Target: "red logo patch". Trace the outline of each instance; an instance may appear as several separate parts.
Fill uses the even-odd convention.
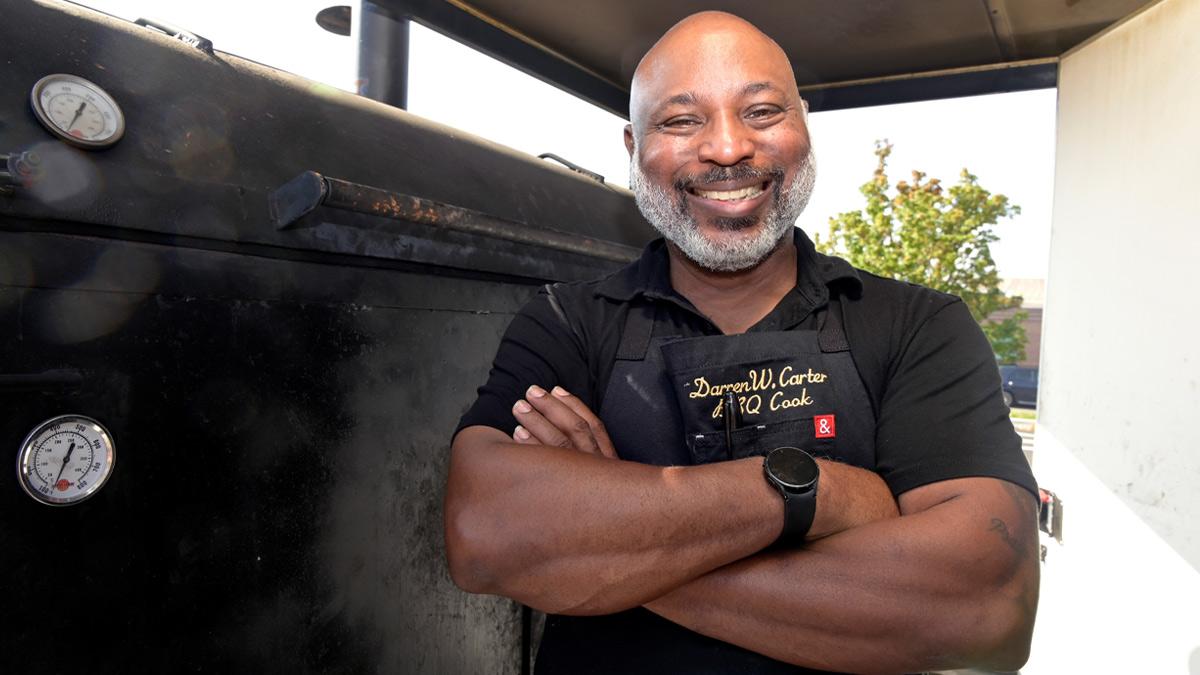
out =
[[[831,438],[836,437],[835,415],[828,415],[814,416],[815,438]]]

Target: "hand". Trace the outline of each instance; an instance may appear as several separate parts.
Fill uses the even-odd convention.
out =
[[[514,404],[514,415],[520,423],[514,431],[512,439],[519,444],[537,444],[561,447],[617,459],[617,453],[600,419],[579,399],[560,387],[554,387],[551,394],[535,385],[526,390],[526,398]]]

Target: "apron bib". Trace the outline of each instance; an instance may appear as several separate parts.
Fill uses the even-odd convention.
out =
[[[782,331],[684,338],[658,335],[657,302],[631,308],[599,413],[622,459],[657,465],[693,465],[763,455],[778,446],[790,445],[804,449],[811,454],[873,470],[875,466],[875,421],[868,394],[854,366],[842,326],[839,301],[832,299],[819,330]]]
[[[632,307],[626,321],[613,368],[598,413],[622,459],[663,466],[692,465],[765,454],[780,445],[798,446],[816,455],[874,470],[874,415],[868,395],[853,363],[842,327],[840,302],[831,300],[819,331],[785,331],[691,338],[655,334],[673,330],[658,317],[659,302]],[[739,673],[804,673],[811,672],[685,629],[640,607],[606,616],[582,617],[548,615],[536,666],[537,673]]]

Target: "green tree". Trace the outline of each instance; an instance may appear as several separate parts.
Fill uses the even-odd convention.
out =
[[[866,198],[865,210],[842,213],[830,219],[829,240],[823,242],[818,234],[816,243],[819,250],[845,258],[854,265],[879,275],[915,283],[959,296],[982,327],[1000,363],[1014,363],[1023,359],[1027,338],[1020,322],[1027,316],[1022,311],[1002,320],[987,319],[999,310],[1020,308],[1022,298],[1005,295],[999,288],[999,278],[989,245],[998,239],[992,227],[1002,218],[1010,218],[1021,211],[1003,195],[991,193],[979,185],[976,177],[964,168],[957,184],[946,190],[937,179],[913,170],[911,182],[898,181],[891,196],[886,164],[893,147],[888,141],[877,141],[875,153],[879,160],[873,178],[859,189]]]

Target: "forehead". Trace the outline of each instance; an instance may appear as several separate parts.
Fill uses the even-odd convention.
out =
[[[633,114],[647,114],[660,107],[690,97],[699,101],[718,101],[773,90],[788,96],[798,96],[791,66],[781,49],[762,34],[751,30],[725,30],[721,31],[687,31],[677,35],[669,34],[648,53],[635,75],[632,94]]]

